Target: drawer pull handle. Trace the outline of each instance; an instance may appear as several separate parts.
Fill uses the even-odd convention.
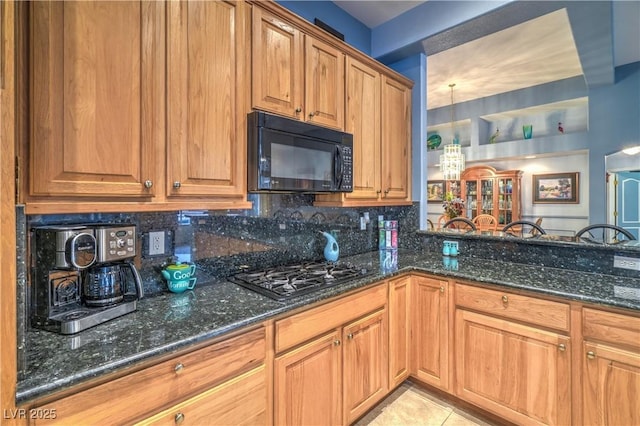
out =
[[[180,412],[175,415],[174,420],[176,424],[181,424],[185,419],[185,417],[183,413]]]
[[[179,374],[180,373],[183,371],[184,367],[185,366],[181,363],[177,363],[174,368],[175,373]]]
[[[596,357],[596,356],[595,352],[591,351],[588,351],[586,355],[588,359],[595,359]]]
[[[350,332],[347,336],[348,339],[351,340],[353,339],[353,334],[351,333]]]
[[[504,295],[502,297],[502,301],[504,304],[508,304],[508,296]]]
[[[566,349],[566,345],[564,344],[559,344],[558,349],[562,352],[564,352]]]

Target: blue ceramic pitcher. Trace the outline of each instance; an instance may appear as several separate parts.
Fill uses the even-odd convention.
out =
[[[337,242],[335,238],[330,234],[326,232],[321,231],[322,235],[326,238],[327,242],[324,248],[324,256],[327,261],[334,262],[338,260],[339,254],[339,247]]]

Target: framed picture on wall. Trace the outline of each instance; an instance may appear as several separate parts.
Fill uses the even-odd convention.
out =
[[[427,182],[427,202],[442,202],[444,199],[445,186],[445,182],[441,180],[436,181],[431,181]]]
[[[556,204],[571,203],[575,204],[579,202],[579,172],[573,172],[569,173],[560,173],[532,175],[533,189],[533,203],[543,203]]]

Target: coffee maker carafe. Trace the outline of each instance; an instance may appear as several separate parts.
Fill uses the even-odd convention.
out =
[[[75,226],[51,226],[34,228],[32,236],[32,269],[30,314],[32,326],[65,334],[72,334],[136,310],[137,302],[144,294],[139,274],[131,261],[135,256],[136,238],[135,225],[80,225]],[[132,286],[136,292],[130,291]]]

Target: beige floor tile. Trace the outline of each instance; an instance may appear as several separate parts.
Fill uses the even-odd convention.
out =
[[[353,426],[442,426],[491,426],[491,424],[477,418],[471,414],[458,408],[446,401],[442,400],[416,385],[406,381]]]
[[[436,400],[429,398],[409,385],[403,384],[387,398],[357,423],[356,426],[405,426],[420,425],[429,426],[433,425],[438,426],[442,425],[452,412],[452,409],[441,404]]]

